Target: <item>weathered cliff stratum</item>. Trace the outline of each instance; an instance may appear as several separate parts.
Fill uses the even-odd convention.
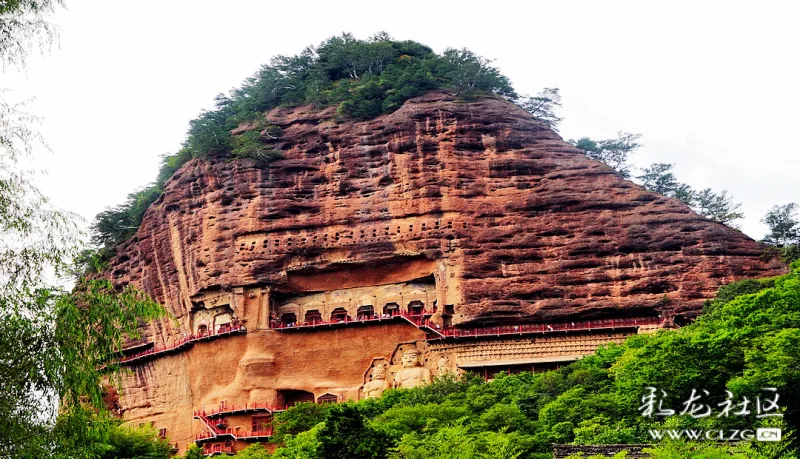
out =
[[[133,283],[146,290],[178,318],[147,326],[144,346],[174,346],[186,335],[195,336],[196,344],[127,363],[136,371],[124,376],[118,412],[129,422],[152,422],[184,450],[186,444],[213,431],[213,422],[194,415],[194,410],[258,403],[285,406],[300,400],[347,400],[375,394],[396,378],[418,381],[447,372],[473,370],[490,377],[498,371],[542,370],[582,357],[606,342],[618,342],[662,317],[696,314],[721,284],[742,278],[777,274],[785,268],[766,257],[762,246],[736,231],[701,218],[680,202],[647,192],[615,175],[609,167],[589,159],[514,105],[492,97],[464,103],[439,92],[408,101],[399,111],[369,121],[336,123],[334,109],[273,109],[266,117],[284,131],[272,146],[282,150],[285,158],[263,166],[252,161],[208,158],[189,161],[170,180],[162,197],[149,209],[136,236],[121,247],[108,273],[116,283]],[[421,315],[425,309],[440,326],[561,321],[573,328],[559,334],[549,325],[506,338],[487,336],[470,340],[448,339],[387,314],[396,311]],[[615,321],[606,330],[591,326],[577,332],[575,322],[590,318],[651,318],[620,329]],[[263,411],[229,416],[238,432],[261,430]],[[210,449],[232,447],[230,437],[215,435],[197,440]],[[247,333],[203,338],[246,323]],[[401,369],[407,355],[418,360],[425,369]],[[339,322],[316,329],[316,320]],[[378,314],[382,321],[357,321]],[[511,325],[509,336],[525,328]]]
[[[284,129],[279,145],[286,157],[265,167],[248,160],[199,159],[186,164],[170,181],[163,196],[150,208],[137,235],[121,249],[112,264],[114,281],[138,283],[182,318],[191,307],[190,298],[203,290],[248,285],[288,286],[322,270],[341,271],[309,289],[318,290],[342,283],[342,272],[351,272],[357,279],[393,267],[413,269],[407,262],[448,258],[458,267],[449,273],[457,285],[454,323],[505,318],[543,320],[557,316],[584,317],[666,308],[695,313],[721,284],[740,278],[777,273],[781,265],[765,260],[763,247],[739,232],[702,218],[678,201],[649,192],[614,175],[609,167],[588,159],[525,112],[499,99],[485,98],[466,104],[438,92],[410,101],[394,113],[365,122],[336,123],[333,109],[275,109],[266,118]]]

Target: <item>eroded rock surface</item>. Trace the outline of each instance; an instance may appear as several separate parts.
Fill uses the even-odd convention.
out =
[[[522,110],[494,97],[464,103],[439,92],[406,102],[397,112],[365,122],[336,123],[334,109],[277,109],[266,114],[269,122],[280,126],[284,134],[271,146],[282,151],[285,158],[263,166],[251,160],[197,159],[185,164],[167,184],[165,194],[149,209],[136,236],[121,247],[107,274],[117,283],[135,283],[167,307],[175,318],[147,326],[145,341],[170,346],[185,336],[216,331],[242,321],[249,333],[196,344],[191,348],[133,365],[133,372],[124,378],[119,408],[125,419],[133,423],[151,421],[179,445],[180,450],[209,428],[192,415],[196,409],[257,403],[290,404],[299,400],[342,400],[375,395],[402,370],[400,355],[418,349],[424,377],[473,369],[489,377],[499,370],[535,371],[570,362],[608,342],[619,342],[643,327],[553,336],[543,324],[539,337],[426,343],[426,332],[402,320],[318,330],[274,330],[274,324],[357,318],[367,310],[380,316],[393,308],[428,310],[439,325],[467,326],[561,321],[571,325],[586,319],[695,315],[722,284],[743,278],[778,274],[786,268],[766,255],[763,247],[736,230],[702,219],[681,202],[649,192],[615,175],[609,167],[588,159]],[[244,432],[264,420],[239,413],[228,420]]]
[[[701,218],[680,202],[649,192],[614,175],[606,165],[588,159],[519,109],[499,99],[486,98],[465,104],[438,92],[410,101],[394,113],[365,122],[336,124],[333,109],[275,109],[266,118],[284,129],[278,146],[286,158],[264,167],[249,160],[203,159],[188,162],[170,181],[162,198],[148,211],[141,228],[112,264],[114,281],[139,283],[181,319],[191,307],[190,298],[203,290],[246,285],[284,286],[315,271],[350,265],[353,270],[338,270],[327,282],[337,287],[349,271],[360,280],[373,273],[373,266],[411,270],[423,260],[452,259],[454,323],[516,319],[537,320],[627,314],[634,310],[666,309],[695,313],[720,285],[737,279],[779,273],[782,265],[765,257],[764,248],[738,231]]]

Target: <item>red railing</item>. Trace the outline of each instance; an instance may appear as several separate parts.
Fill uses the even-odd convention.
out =
[[[280,407],[266,403],[253,402],[253,403],[248,402],[248,403],[237,405],[224,405],[217,409],[213,409],[209,411],[201,410],[195,410],[193,413],[194,417],[199,417],[204,416],[208,418],[234,414],[249,411],[259,411],[280,412],[285,410],[285,407]]]
[[[654,317],[644,318],[609,319],[543,324],[530,324],[476,327],[472,328],[461,328],[449,327],[441,329],[437,332],[444,337],[466,337],[496,335],[539,333],[564,332],[583,330],[627,328],[648,325],[661,325],[662,319]]]
[[[119,363],[123,364],[127,364],[152,357],[158,355],[176,351],[182,348],[191,346],[198,341],[215,339],[215,338],[236,333],[246,333],[248,329],[243,325],[237,325],[222,327],[215,332],[207,333],[196,335],[189,335],[172,344],[164,346],[155,346],[149,350],[126,356],[120,359]]]
[[[295,324],[286,324],[276,321],[272,322],[272,329],[286,330],[322,327],[363,323],[371,323],[398,319],[399,318],[404,318],[408,320],[412,318],[419,318],[420,321],[425,320],[424,317],[433,314],[429,311],[423,310],[422,314],[412,316],[405,312],[397,311],[391,314],[376,314],[371,317],[344,318],[340,320],[315,320],[311,322],[307,322]]]
[[[273,428],[271,427],[267,429],[255,431],[250,431],[233,428],[220,429],[214,428],[215,432],[213,433],[208,431],[199,433],[195,437],[195,441],[205,440],[222,436],[229,436],[236,440],[243,440],[270,437],[273,435]]]
[[[452,338],[497,335],[504,335],[577,331],[584,330],[625,328],[646,325],[657,325],[661,323],[662,319],[654,317],[590,320],[573,322],[490,326],[468,328],[442,327],[429,319],[430,311],[425,311],[417,316],[399,310],[393,314],[353,320],[349,319],[338,321],[318,321],[294,325],[274,323],[272,327],[280,330],[312,328],[324,326],[344,325],[358,323],[370,323],[401,318],[430,333],[436,334],[440,338]]]
[[[227,453],[234,454],[233,445],[228,446],[217,444],[206,444],[203,449],[203,455],[211,455],[219,453]]]

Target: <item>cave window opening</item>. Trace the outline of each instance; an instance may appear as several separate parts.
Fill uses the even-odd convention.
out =
[[[293,406],[298,403],[305,402],[314,402],[315,399],[313,394],[309,392],[301,390],[291,390],[286,389],[282,390],[278,390],[278,396],[279,404],[286,408]]]
[[[395,315],[399,312],[400,308],[398,304],[396,303],[389,303],[385,305],[383,309],[383,313],[385,317],[390,317]]]
[[[319,310],[308,310],[305,315],[305,320],[306,324],[315,324],[322,323],[322,316]]]
[[[281,315],[281,326],[286,327],[291,327],[296,325],[297,321],[296,315],[293,313],[285,313]]]
[[[198,336],[203,336],[207,334],[208,334],[208,326],[205,324],[201,324],[198,328]]]
[[[344,322],[349,319],[347,311],[345,308],[340,307],[333,310],[331,314],[331,322]]]
[[[408,303],[408,314],[412,316],[419,316],[423,315],[424,311],[424,303],[420,301],[416,300]]]
[[[327,393],[317,398],[317,402],[318,404],[331,403],[336,403],[338,400],[338,396],[334,394]]]
[[[374,309],[372,305],[365,305],[359,307],[357,311],[357,320],[366,320],[374,318]]]

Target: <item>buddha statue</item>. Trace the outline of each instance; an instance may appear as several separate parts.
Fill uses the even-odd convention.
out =
[[[421,352],[416,349],[412,349],[403,353],[402,358],[402,368],[395,373],[394,384],[394,388],[412,388],[422,386],[430,383],[432,379],[431,372],[429,369],[422,367],[421,356]]]
[[[373,366],[372,371],[372,379],[364,384],[362,387],[364,398],[377,398],[381,396],[384,391],[388,388],[388,382],[386,378],[386,367],[382,362]]]

